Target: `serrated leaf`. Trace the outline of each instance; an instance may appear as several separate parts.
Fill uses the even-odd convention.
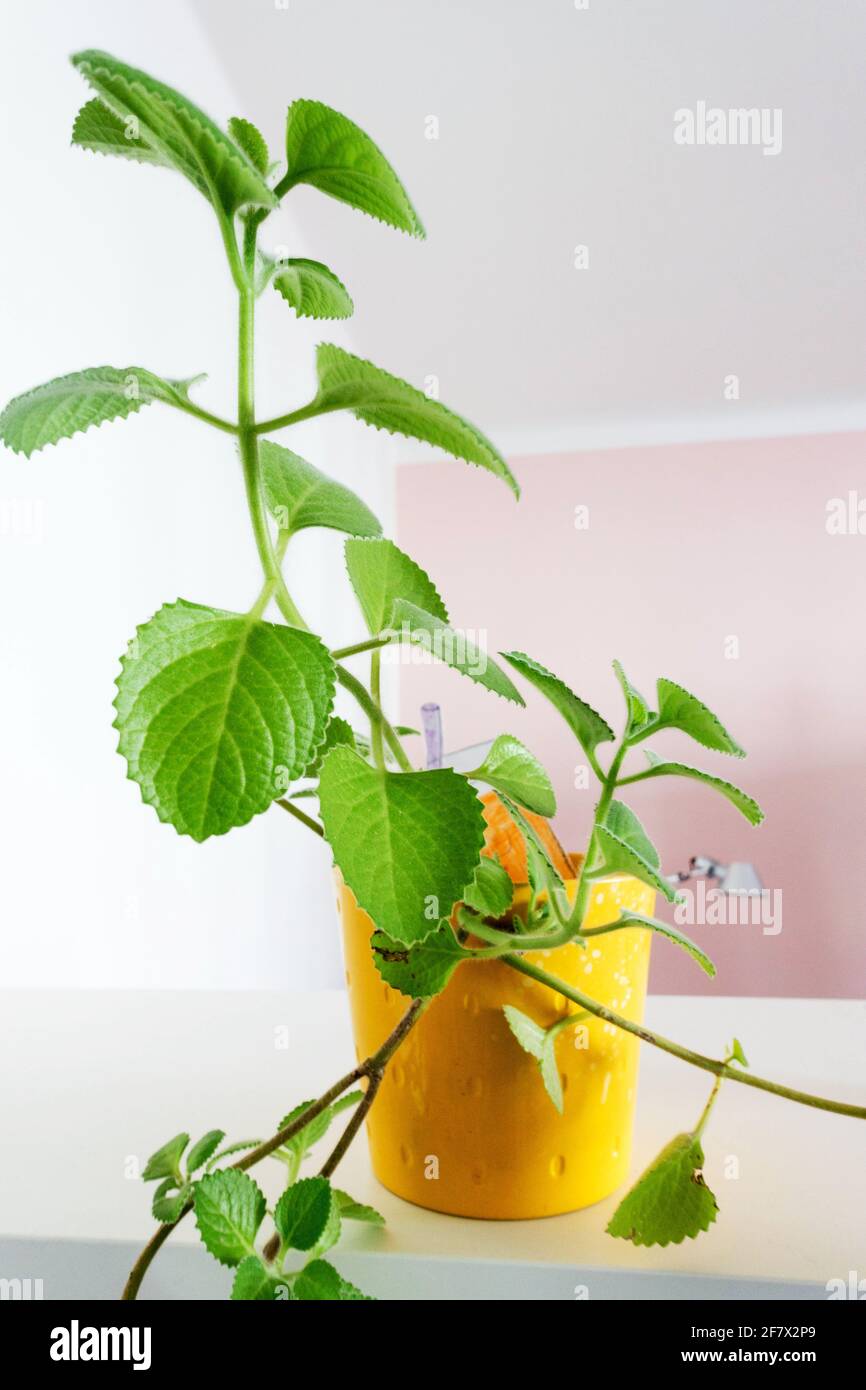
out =
[[[447,624],[448,612],[433,582],[422,568],[388,538],[372,539],[348,539],[345,544],[346,568],[369,631],[375,636],[390,627],[395,602],[400,599],[407,600],[422,610],[434,615]]]
[[[324,1233],[331,1212],[332,1198],[330,1185],[326,1178],[316,1176],[299,1180],[285,1190],[274,1211],[274,1221],[278,1232],[289,1248],[304,1251],[312,1249]]]
[[[393,227],[419,237],[426,235],[423,226],[399,178],[376,144],[350,119],[320,102],[302,99],[293,102],[288,109],[286,133],[286,174],[280,186],[286,189],[304,183]]]
[[[514,885],[509,875],[495,857],[483,856],[476,867],[472,882],[463,890],[463,901],[481,915],[497,919],[502,917],[511,909],[514,893]]]
[[[541,1059],[546,1035],[546,1031],[532,1019],[514,1006],[505,1004],[503,1011],[511,1031],[521,1047],[537,1060]]]
[[[132,117],[137,123],[137,137],[183,175],[223,214],[230,217],[243,205],[271,208],[278,202],[259,171],[246,154],[213,121],[178,92],[146,74],[99,50],[86,50],[73,55],[72,62],[101,99],[126,125]]]
[[[206,1164],[206,1171],[210,1172],[217,1163],[234,1154],[257,1147],[263,1141],[257,1138],[246,1140],[236,1141],[226,1146],[211,1157]]]
[[[563,879],[546,846],[539,836],[535,827],[523,812],[522,808],[511,798],[504,794],[500,793],[501,800],[522,834],[527,850],[528,869],[534,860],[536,866],[540,863],[544,869],[544,884],[537,882],[538,874],[536,867],[530,877],[530,884],[535,892],[544,887],[554,890],[563,884]]]
[[[174,1178],[166,1178],[155,1191],[152,1204],[152,1214],[157,1221],[164,1224],[172,1224],[179,1218],[192,1194],[192,1186],[187,1182],[177,1189]]]
[[[324,1259],[317,1259],[312,1261],[301,1270],[296,1279],[294,1286],[294,1297],[302,1301],[374,1301],[350,1283],[342,1278],[334,1266]]]
[[[292,451],[269,441],[263,441],[259,447],[263,482],[267,504],[281,531],[292,533],[311,527],[322,527],[342,531],[352,536],[377,537],[381,532],[381,524],[366,505],[353,491],[328,477]]]
[[[609,808],[605,822],[609,829],[656,869],[660,867],[660,857],[657,850],[649,838],[637,815],[626,804],[613,800]]]
[[[97,98],[92,98],[80,109],[73,124],[72,143],[95,153],[118,156],[164,167],[171,167],[170,163],[156,150],[135,135],[135,123],[126,123]]]
[[[488,439],[468,421],[400,378],[332,344],[320,344],[317,350],[316,362],[319,387],[315,398],[304,412],[313,415],[339,409],[348,409],[360,420],[377,428],[425,442],[457,458],[486,469],[502,480],[519,496],[519,488],[506,462]]]
[[[506,673],[483,648],[479,647],[472,636],[466,631],[453,628],[436,615],[402,598],[394,600],[389,627],[382,630],[394,638],[420,648],[431,656],[501,697],[523,706],[523,698]]]
[[[608,1233],[642,1246],[677,1244],[708,1229],[717,1216],[718,1208],[715,1197],[705,1183],[702,1174],[704,1155],[700,1142],[692,1133],[683,1133],[674,1138],[660,1153],[621,1202],[607,1227]]]
[[[219,1129],[215,1129],[208,1132],[193,1145],[187,1157],[186,1164],[187,1173],[191,1174],[206,1163],[216,1151],[225,1136],[225,1132]]]
[[[271,277],[274,288],[299,316],[319,320],[340,320],[350,318],[354,311],[354,304],[345,286],[332,270],[318,261],[302,258],[288,258],[276,264]]]
[[[649,769],[639,774],[641,782],[662,776],[679,776],[696,780],[714,789],[731,802],[753,826],[759,825],[764,818],[764,813],[758,803],[744,791],[726,780],[689,766],[678,763],[654,758]]]
[[[313,777],[318,775],[324,758],[331,748],[342,745],[355,747],[356,741],[354,731],[347,721],[338,716],[332,716],[326,728],[324,742],[317,751],[315,758],[307,767],[304,772],[304,777]]]
[[[237,1268],[230,1297],[236,1301],[279,1301],[288,1300],[290,1296],[288,1282],[267,1269],[258,1256],[251,1254],[241,1261]]]
[[[539,1062],[539,1067],[542,1080],[548,1095],[558,1112],[562,1115],[564,1108],[564,1102],[561,1077],[558,1068],[555,1049],[557,1034],[549,1030],[545,1036],[542,1052]]]
[[[628,721],[630,731],[634,731],[646,722],[649,716],[649,707],[646,701],[630,682],[619,660],[614,660],[613,667],[618,681],[621,687],[626,702]]]
[[[302,775],[323,739],[333,699],[335,680],[334,664],[323,644],[311,633],[181,601],[164,607],[139,629],[118,677],[115,727],[120,730],[119,750],[128,762],[129,776],[140,785],[143,800],[154,807],[160,819],[198,841],[244,824],[268,808],[289,782]]]
[[[459,945],[449,924],[444,922],[421,942],[409,947],[381,932],[374,933],[371,940],[374,964],[385,983],[410,999],[430,997],[440,993],[449,982],[457,966],[471,954]]]
[[[265,1197],[254,1181],[246,1173],[231,1168],[206,1175],[194,1185],[194,1204],[196,1223],[206,1248],[220,1262],[227,1265],[236,1265],[248,1255],[254,1254],[253,1244],[266,1210]]]
[[[333,1194],[340,1211],[342,1217],[347,1220],[353,1220],[376,1225],[385,1225],[385,1219],[377,1210],[368,1205],[359,1203],[346,1192],[339,1189],[334,1189]]]
[[[182,1156],[189,1142],[189,1134],[180,1133],[169,1140],[149,1157],[142,1173],[142,1180],[147,1181],[164,1178],[177,1178],[180,1182],[180,1164]]]
[[[466,779],[449,769],[417,773],[391,773],[372,768],[354,751],[346,747],[333,748],[323,763],[319,786],[321,815],[336,862],[358,902],[382,932],[406,945],[426,937],[451,910],[473,873],[484,841],[484,822],[481,804]]]
[[[705,747],[738,757],[744,757],[745,753],[725,729],[716,715],[694,696],[678,685],[661,677],[657,682],[658,708],[658,721],[654,729],[669,727],[680,730]]]
[[[515,737],[504,733],[496,738],[479,768],[467,774],[472,779],[484,782],[515,800],[523,807],[541,816],[550,817],[556,813],[556,798],[551,782],[544,768],[531,752]]]
[[[655,888],[672,902],[677,900],[677,893],[671,885],[652,864],[605,826],[596,826],[595,835],[596,843],[601,855],[601,866],[605,874],[625,873],[633,876]],[[599,863],[588,866],[597,875]]]
[[[522,652],[513,651],[500,653],[514,668],[528,680],[549,700],[562,716],[588,756],[601,743],[615,739],[614,732],[603,718],[589,705],[579,697],[559,678],[539,663]]]
[[[51,380],[12,399],[0,415],[0,439],[10,448],[28,457],[44,447],[111,420],[128,417],[155,400],[179,407],[195,377],[185,381],[169,381],[138,367],[117,368],[104,366],[84,370]]]
[[[675,926],[665,921],[634,912],[628,911],[616,925],[625,929],[631,926],[643,927],[658,933],[682,948],[695,959],[708,976],[712,977],[716,976],[716,968],[713,962],[698,944]]]
[[[522,1048],[538,1062],[540,1076],[549,1097],[559,1113],[563,1114],[564,1102],[562,1084],[556,1057],[556,1042],[561,1026],[557,1024],[547,1031],[514,1006],[507,1005],[502,1007],[510,1029]]]
[[[228,122],[228,133],[262,176],[267,175],[270,163],[270,158],[267,144],[261,133],[253,123],[242,117],[231,117]]]
[[[363,1098],[363,1092],[356,1090],[345,1094],[321,1111],[289,1141],[284,1146],[297,1152],[302,1156],[325,1135],[334,1119],[345,1110],[358,1103]],[[279,1123],[278,1130],[282,1130],[297,1119],[316,1102],[306,1100],[292,1109]]]

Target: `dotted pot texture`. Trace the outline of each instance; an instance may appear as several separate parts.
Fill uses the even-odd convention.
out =
[[[391,1063],[367,1123],[373,1170],[384,1187],[408,1201],[441,1212],[488,1219],[527,1219],[569,1212],[604,1199],[628,1178],[638,1075],[639,1041],[599,1020],[588,1018],[560,1033],[555,1048],[563,1089],[564,1113],[560,1116],[544,1089],[537,1062],[515,1041],[502,1007],[511,1003],[546,1028],[577,1007],[563,997],[495,961],[463,963],[414,1028]],[[633,928],[602,936],[584,951],[574,945],[528,954],[527,958],[635,1022],[642,1021],[652,933]],[[369,942],[373,924],[337,874],[337,904],[342,924],[348,988],[358,1058],[369,1055],[380,1045],[407,1008],[409,1000],[385,985],[373,964]],[[652,916],[655,891],[634,878],[617,877],[594,884],[586,926],[600,926],[616,920],[624,907]]]

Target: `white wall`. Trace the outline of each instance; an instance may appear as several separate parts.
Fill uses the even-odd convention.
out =
[[[156,405],[127,421],[106,425],[26,460],[4,451],[0,460],[0,600],[3,632],[0,679],[2,980],[14,986],[296,987],[337,982],[340,973],[327,850],[275,808],[243,829],[200,846],[177,835],[142,804],[117,752],[111,705],[119,657],[138,623],[178,596],[242,611],[261,584],[232,441]],[[220,413],[233,414],[234,301],[219,236],[208,204],[181,177],[69,148],[71,120],[88,93],[66,58],[80,47],[103,47],[181,88],[220,121],[241,110],[195,20],[177,0],[137,5],[125,0],[55,1],[3,7],[0,33],[5,114],[4,179],[8,197],[0,259],[4,332],[0,356],[2,399],[58,374],[95,364],[144,365],[170,377],[210,372],[199,399]],[[275,295],[261,310],[260,397],[265,411],[305,399],[312,380],[312,343],[338,335],[298,323]],[[315,463],[354,484],[389,526],[392,472],[372,434],[353,422],[328,422],[291,441]],[[360,636],[360,623],[346,595],[337,537],[302,537],[293,567],[300,606],[338,642]],[[316,253],[281,211],[274,237],[303,253]],[[268,131],[277,154],[280,131]]]

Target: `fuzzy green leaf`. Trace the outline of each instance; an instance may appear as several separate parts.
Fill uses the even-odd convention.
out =
[[[604,874],[626,873],[637,878],[658,890],[671,902],[676,901],[678,895],[672,886],[658,871],[656,867],[606,826],[597,826],[595,836],[601,858],[588,867],[596,878],[600,868]]]
[[[305,1266],[297,1276],[294,1286],[294,1297],[302,1301],[372,1301],[353,1285],[341,1277],[335,1267],[325,1260],[317,1258]]]
[[[186,1162],[187,1173],[191,1174],[206,1163],[216,1151],[225,1136],[225,1132],[217,1128],[208,1132],[198,1140],[189,1152]]]
[[[704,1182],[702,1171],[704,1156],[699,1139],[690,1132],[679,1135],[665,1147],[621,1202],[607,1227],[609,1235],[626,1239],[640,1246],[679,1244],[686,1238],[694,1238],[714,1222],[718,1212],[717,1200]]]
[[[370,767],[354,750],[337,746],[325,758],[320,777],[320,811],[332,852],[347,884],[380,931],[406,945],[427,937],[460,897],[479,860],[484,837],[482,806],[466,779],[449,769],[418,773],[389,773]]]
[[[375,1209],[368,1205],[359,1203],[343,1190],[333,1189],[333,1195],[343,1218],[381,1226],[385,1224],[385,1218]]]
[[[609,830],[628,845],[654,868],[658,869],[660,865],[660,857],[657,850],[649,838],[637,815],[625,804],[614,800],[609,807],[605,822]]]
[[[524,705],[522,696],[501,666],[464,630],[454,629],[435,614],[421,608],[403,598],[394,600],[389,626],[382,631],[391,635],[393,639],[410,643],[497,695],[519,705]]]
[[[546,668],[524,653],[513,651],[500,654],[548,699],[563,717],[586,753],[590,755],[599,744],[615,738],[614,732],[607,723],[591,706],[574,694],[566,684]]]
[[[255,125],[243,117],[232,117],[228,122],[228,133],[263,177],[267,175],[270,163],[270,157],[266,141]]]
[[[274,1211],[274,1221],[278,1232],[289,1248],[304,1251],[312,1249],[321,1238],[328,1222],[333,1200],[329,1182],[324,1177],[311,1177],[299,1180],[285,1190]]]
[[[505,482],[518,497],[519,488],[506,462],[487,438],[469,422],[406,382],[332,344],[321,344],[317,350],[318,393],[306,411],[311,415],[338,409],[348,409],[360,420],[377,428],[423,441],[453,456],[486,469]]]
[[[649,708],[647,702],[630,682],[620,662],[615,659],[613,666],[618,681],[621,687],[626,702],[629,731],[633,732],[645,723],[649,716]]]
[[[503,917],[509,910],[512,904],[514,893],[514,886],[510,876],[495,857],[483,856],[476,868],[472,883],[463,890],[463,901],[472,909],[484,916],[497,919]]]
[[[558,1034],[549,1030],[545,1038],[539,1065],[541,1077],[548,1095],[558,1112],[562,1115],[564,1108],[564,1101],[561,1078],[557,1063],[555,1047]]]
[[[317,261],[301,258],[288,258],[276,264],[273,271],[272,282],[275,289],[296,313],[298,317],[305,317],[321,320],[337,320],[350,318],[354,311],[354,304],[346,288],[336,275],[325,265]]]
[[[293,102],[288,109],[286,133],[286,174],[280,185],[286,189],[304,183],[397,229],[419,237],[425,236],[424,229],[399,178],[376,144],[350,119],[320,102],[302,99]]]
[[[402,599],[437,617],[445,624],[448,620],[448,612],[432,581],[422,568],[390,540],[382,539],[348,539],[345,544],[345,560],[350,581],[357,597],[369,631],[375,636],[391,627],[395,601]]]
[[[745,757],[745,752],[729,734],[715,715],[695,697],[678,685],[661,677],[657,683],[657,691],[659,708],[656,729],[668,727],[680,730],[705,747],[738,757]]]
[[[261,174],[244,151],[209,118],[178,92],[104,52],[89,50],[74,55],[71,61],[102,101],[145,144],[157,152],[163,160],[184,175],[224,215],[230,217],[242,206],[249,205],[272,208],[277,201]]]
[[[174,1178],[166,1178],[155,1191],[152,1204],[152,1213],[155,1219],[161,1223],[168,1224],[176,1222],[192,1194],[192,1184],[184,1183],[178,1189]]]
[[[695,959],[707,975],[713,978],[716,974],[716,968],[713,962],[698,944],[672,924],[659,919],[628,911],[616,924],[616,928],[642,927],[658,933],[682,948]]]
[[[290,1299],[289,1286],[287,1282],[268,1270],[257,1255],[249,1255],[241,1261],[237,1268],[230,1297],[237,1301],[281,1301]]]
[[[135,125],[123,121],[97,98],[92,98],[80,109],[73,124],[72,143],[96,153],[124,157],[140,162],[171,168],[170,163],[157,151],[135,135]]]
[[[538,1062],[541,1078],[549,1097],[559,1113],[563,1113],[564,1102],[561,1079],[557,1063],[555,1047],[558,1031],[556,1027],[550,1030],[545,1030],[528,1016],[513,1006],[505,1005],[503,1010],[512,1033],[523,1048]]]
[[[363,1098],[363,1092],[356,1090],[345,1094],[321,1111],[291,1139],[287,1141],[285,1147],[299,1153],[302,1158],[327,1132],[334,1119],[342,1112],[358,1103]],[[293,1108],[280,1122],[276,1129],[282,1130],[297,1119],[316,1102],[305,1101]]]
[[[381,532],[381,524],[362,500],[350,489],[328,477],[295,453],[270,441],[260,443],[260,456],[266,502],[281,531],[294,533],[306,528],[319,527],[334,529],[353,536],[378,537]]]
[[[123,657],[116,702],[119,750],[128,762],[129,776],[140,785],[143,800],[154,807],[160,819],[199,841],[244,824],[267,809],[290,781],[302,775],[323,739],[333,699],[335,680],[334,664],[322,643],[313,634],[283,625],[275,625],[181,601],[164,607],[138,631],[129,653]]]
[[[116,368],[106,366],[87,369],[51,380],[16,397],[8,403],[0,416],[0,438],[8,447],[28,457],[44,447],[110,420],[127,417],[156,400],[181,408],[190,385],[201,377],[184,381],[168,381],[138,367]]]
[[[259,1138],[237,1141],[226,1146],[209,1158],[205,1166],[207,1172],[212,1171],[216,1164],[236,1153],[255,1148],[262,1142]]]
[[[332,747],[343,745],[356,747],[356,737],[354,731],[347,721],[338,716],[332,716],[327,725],[324,742],[317,751],[316,756],[305,770],[304,777],[313,777],[318,776],[324,758]]]
[[[556,811],[556,800],[553,788],[545,769],[530,751],[515,737],[504,733],[496,738],[480,767],[466,775],[472,779],[481,781],[511,797],[528,810],[545,817],[552,817]]]
[[[560,872],[554,863],[546,846],[541,839],[536,829],[523,813],[522,808],[511,798],[504,794],[500,793],[503,803],[523,836],[527,851],[527,860],[531,886],[535,892],[545,889],[552,891],[559,891],[563,882]]]
[[[180,1133],[168,1141],[149,1158],[142,1173],[142,1180],[147,1181],[163,1178],[179,1178],[181,1158],[189,1142],[189,1135],[185,1133]]]
[[[265,1197],[254,1181],[245,1173],[230,1168],[206,1175],[194,1185],[194,1204],[196,1223],[206,1248],[220,1262],[227,1265],[236,1265],[247,1256],[255,1253],[253,1247],[256,1236],[266,1211]]]
[[[653,757],[651,767],[639,775],[641,781],[667,776],[679,776],[698,781],[714,789],[731,802],[753,826],[759,825],[764,818],[764,813],[758,803],[744,791],[728,781],[693,767]]]
[[[409,998],[427,998],[440,993],[449,982],[456,968],[470,954],[459,945],[448,922],[443,922],[437,929],[416,945],[408,947],[380,932],[373,933],[371,941],[374,962],[382,979],[391,987]]]

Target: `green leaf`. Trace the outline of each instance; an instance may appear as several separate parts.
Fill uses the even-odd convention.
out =
[[[318,393],[303,413],[313,415],[339,409],[349,409],[358,419],[379,429],[423,441],[453,456],[486,469],[505,482],[518,497],[519,488],[506,462],[487,438],[469,422],[406,382],[332,344],[320,344],[317,350]]]
[[[185,1149],[189,1142],[189,1135],[185,1133],[180,1133],[168,1141],[148,1158],[141,1178],[146,1181],[162,1178],[180,1178],[180,1162]]]
[[[741,1044],[737,1038],[734,1038],[732,1043],[731,1052],[731,1060],[736,1062],[742,1066],[748,1068],[749,1064]]]
[[[406,945],[427,937],[449,913],[473,874],[485,838],[482,805],[465,779],[450,769],[413,773],[389,773],[370,767],[356,752],[344,746],[332,749],[323,763],[319,786],[321,815],[337,865],[358,901],[382,932]]]
[[[310,1148],[326,1134],[331,1124],[338,1114],[356,1104],[363,1098],[363,1092],[356,1090],[344,1095],[320,1112],[290,1140],[286,1142],[285,1147],[299,1153],[302,1158]],[[292,1123],[313,1105],[316,1101],[305,1101],[292,1109],[279,1123],[278,1130],[282,1130]]]
[[[156,400],[182,408],[189,387],[198,377],[184,381],[168,381],[138,367],[116,368],[104,366],[84,370],[54,379],[12,399],[0,415],[0,438],[8,447],[28,457],[44,447],[110,420],[127,417]]]
[[[400,599],[409,601],[418,608],[436,616],[444,623],[448,623],[448,612],[433,583],[423,569],[390,540],[384,539],[348,539],[345,544],[345,556],[347,571],[369,630],[375,636],[390,627],[395,602]]]
[[[563,1111],[563,1097],[562,1086],[556,1058],[555,1046],[558,1033],[557,1027],[547,1031],[514,1006],[506,1005],[502,1007],[510,1029],[522,1048],[538,1061],[542,1080],[549,1097],[561,1115]]]
[[[278,1232],[289,1248],[304,1251],[312,1249],[320,1239],[328,1223],[333,1199],[329,1182],[324,1177],[311,1177],[299,1180],[285,1190],[274,1211],[274,1221]]]
[[[135,135],[135,125],[123,121],[97,98],[92,98],[80,109],[73,124],[72,143],[96,153],[124,157],[140,162],[171,168],[170,163],[157,151]]]
[[[271,281],[275,289],[296,313],[298,317],[305,317],[321,320],[337,320],[350,318],[354,311],[354,304],[345,286],[327,266],[317,261],[301,258],[288,258],[275,264]]]
[[[542,1080],[548,1095],[558,1112],[562,1115],[564,1108],[564,1102],[561,1078],[557,1063],[555,1049],[557,1034],[549,1030],[545,1037],[542,1053],[539,1064]]]
[[[535,828],[527,819],[522,810],[509,796],[500,793],[503,803],[522,834],[527,850],[528,869],[530,870],[530,884],[535,892],[545,889],[554,890],[563,883],[561,875]],[[543,869],[543,883],[539,878],[539,868]],[[536,867],[533,871],[533,861]]]
[[[456,967],[471,954],[459,945],[447,920],[417,945],[408,947],[381,932],[374,933],[371,940],[374,963],[382,979],[391,987],[409,998],[427,998],[440,993],[448,983]]]
[[[311,527],[324,527],[345,532],[353,536],[374,537],[381,533],[381,524],[361,499],[348,488],[329,478],[290,450],[269,441],[263,441],[259,447],[266,502],[281,531],[292,533]]]
[[[168,1224],[174,1223],[180,1216],[192,1194],[192,1187],[190,1183],[185,1183],[175,1190],[177,1181],[169,1176],[159,1186],[154,1193],[152,1205],[152,1213],[155,1219],[161,1223]]]
[[[764,818],[764,813],[758,803],[744,791],[726,780],[689,766],[674,762],[654,760],[650,768],[638,775],[641,781],[663,776],[679,776],[696,780],[714,789],[731,802],[753,826],[759,825]]]
[[[713,962],[698,944],[672,924],[641,914],[628,911],[615,926],[625,928],[633,926],[647,928],[665,937],[682,948],[695,959],[708,976],[712,977],[716,976],[716,968]]]
[[[196,1223],[206,1248],[220,1262],[227,1265],[237,1265],[246,1256],[254,1253],[253,1245],[266,1211],[265,1197],[254,1181],[245,1173],[230,1168],[206,1175],[194,1185],[194,1204]]]
[[[266,177],[270,164],[270,157],[265,139],[254,124],[242,117],[232,117],[228,122],[228,133],[261,175]]]
[[[600,877],[598,870],[600,866],[603,874],[625,873],[637,878],[658,890],[671,902],[677,901],[678,895],[669,882],[661,875],[653,865],[628,844],[613,833],[605,826],[597,826],[595,833],[596,842],[602,859],[589,867],[593,877]]]
[[[660,865],[660,858],[658,852],[646,833],[637,815],[625,804],[614,800],[609,807],[605,822],[609,830],[657,870]]]
[[[689,1132],[675,1137],[661,1152],[621,1202],[607,1227],[609,1235],[626,1239],[640,1246],[679,1244],[687,1237],[694,1238],[702,1231],[706,1231],[716,1218],[718,1209],[715,1197],[705,1183],[702,1174],[704,1155],[699,1139]]]
[[[470,779],[482,781],[511,797],[528,810],[544,817],[552,817],[556,811],[556,800],[553,788],[545,769],[530,751],[515,737],[504,734],[497,737],[479,768],[467,774]]]
[[[333,699],[335,680],[334,664],[323,644],[311,633],[181,601],[164,607],[138,631],[118,678],[115,727],[120,731],[119,750],[128,762],[128,775],[139,784],[143,800],[154,807],[159,818],[198,841],[244,824],[268,808],[290,781],[302,775],[323,739]]]
[[[343,1219],[353,1220],[376,1225],[385,1225],[385,1219],[377,1210],[368,1205],[359,1203],[346,1192],[339,1189],[334,1189],[333,1194]]]
[[[236,1153],[257,1147],[262,1141],[257,1138],[246,1140],[236,1141],[226,1146],[211,1157],[206,1164],[206,1171],[210,1172],[217,1163]]]
[[[393,604],[390,626],[382,631],[389,633],[396,639],[418,647],[480,685],[501,697],[520,705],[524,704],[523,698],[506,673],[483,648],[479,647],[467,631],[454,629],[436,615],[419,607],[403,598],[397,598]]]
[[[294,1297],[302,1301],[372,1301],[353,1285],[343,1279],[333,1265],[322,1259],[315,1259],[304,1267],[298,1275],[294,1285]]]
[[[355,747],[355,735],[354,731],[347,721],[338,716],[332,716],[326,728],[324,741],[313,760],[304,771],[304,777],[313,777],[318,775],[324,758],[331,748],[342,745]]]
[[[705,747],[738,757],[745,757],[745,752],[726,731],[717,717],[695,697],[678,685],[661,677],[657,683],[657,690],[659,707],[658,720],[654,730],[666,727],[679,729]]]
[[[280,1301],[290,1299],[289,1286],[286,1281],[268,1270],[257,1255],[249,1255],[241,1261],[237,1268],[230,1296],[232,1300],[257,1301]]]
[[[563,717],[586,753],[590,755],[599,744],[615,738],[614,732],[603,718],[584,701],[574,694],[566,684],[546,668],[525,654],[514,651],[500,654],[548,699]]]
[[[483,916],[499,919],[505,915],[511,907],[514,894],[514,886],[508,873],[495,857],[483,856],[476,867],[472,883],[464,889],[463,900],[467,905]]]
[[[133,119],[137,124],[137,137],[183,175],[224,215],[230,217],[243,205],[271,208],[278,201],[249,157],[201,111],[178,92],[104,52],[89,50],[74,55],[71,61],[106,106],[128,126]]]
[[[286,174],[280,186],[286,189],[304,183],[397,229],[419,237],[425,236],[424,229],[399,178],[376,144],[353,122],[345,116],[320,102],[303,99],[292,102],[288,110],[286,132]]]
[[[647,702],[630,682],[619,660],[614,660],[613,668],[624,695],[627,709],[629,731],[634,732],[649,719],[649,708]]]
[[[186,1167],[187,1171],[190,1175],[207,1162],[216,1151],[225,1136],[225,1132],[217,1128],[206,1133],[192,1148],[187,1156]]]

